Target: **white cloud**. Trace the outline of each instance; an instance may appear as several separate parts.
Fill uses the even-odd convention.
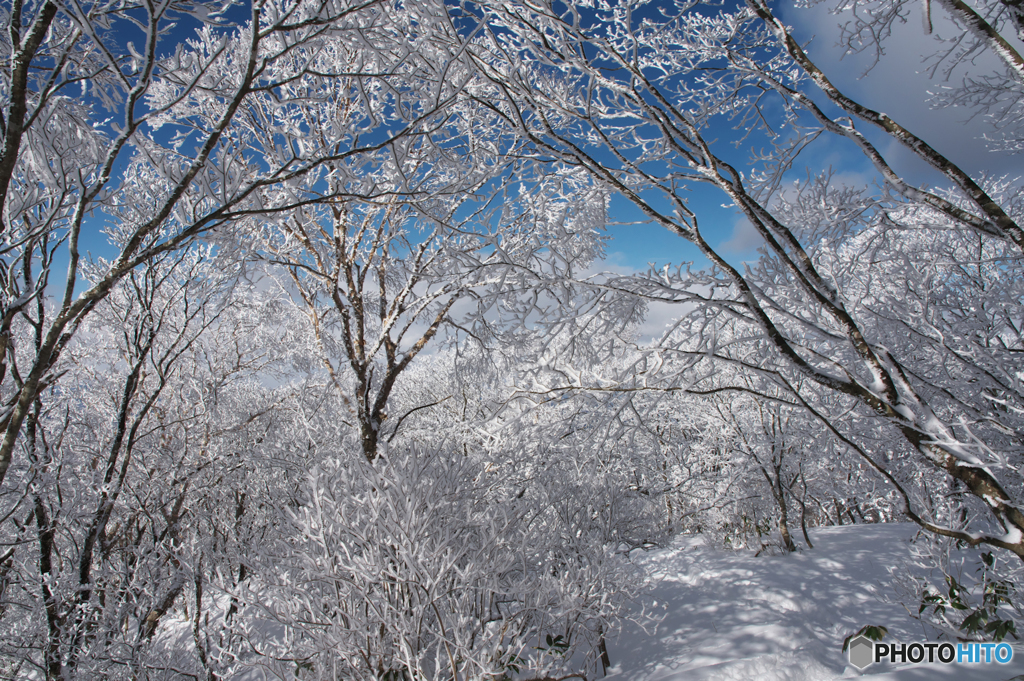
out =
[[[995,134],[995,129],[983,115],[964,107],[936,108],[931,93],[944,88],[959,86],[968,71],[975,77],[1002,69],[998,58],[990,53],[975,55],[970,64],[958,66],[946,80],[940,70],[934,79],[927,72],[935,54],[950,43],[939,43],[938,38],[950,38],[963,33],[936,4],[932,11],[933,32],[925,33],[919,3],[907,3],[902,7],[908,14],[906,23],[894,22],[892,34],[883,43],[884,52],[873,66],[875,55],[870,48],[861,53],[843,56],[839,26],[853,18],[849,13],[832,14],[827,10],[835,2],[824,2],[807,9],[791,9],[784,12],[785,20],[793,25],[796,37],[802,42],[812,39],[807,51],[829,79],[843,91],[869,107],[884,112],[968,171],[1011,172],[1019,168],[1019,158],[1009,154],[993,153],[983,136]],[[899,172],[935,181],[938,177],[912,153],[883,134],[876,133],[870,125],[860,122],[857,127],[877,141],[890,163]],[[1003,35],[1020,49],[1022,44],[1009,30]]]
[[[653,303],[648,306],[648,310],[643,323],[638,327],[638,342],[642,345],[648,344],[661,338],[669,325],[673,323],[694,307],[692,303],[677,304],[667,303]]]
[[[741,218],[734,223],[730,238],[721,244],[718,248],[723,255],[741,255],[752,254],[757,248],[763,244],[763,239],[751,223],[746,218]]]

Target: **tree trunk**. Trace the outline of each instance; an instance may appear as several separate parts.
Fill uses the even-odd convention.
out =
[[[597,649],[600,655],[600,660],[602,667],[602,673],[605,677],[611,665],[609,655],[607,651],[605,640],[603,633],[603,628],[599,628],[599,639]]]
[[[788,527],[788,515],[787,504],[781,486],[778,491],[777,500],[780,511],[779,528],[783,543],[784,548],[789,552],[795,552],[797,548],[791,537]]]
[[[814,548],[808,534],[806,520],[807,506],[806,508],[807,485],[806,481],[801,470],[800,478],[802,483],[803,493],[798,499],[798,501],[801,507],[801,513],[800,520],[802,533],[809,550]]]

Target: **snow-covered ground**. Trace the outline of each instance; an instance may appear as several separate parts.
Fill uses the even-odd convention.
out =
[[[810,531],[815,549],[787,556],[755,557],[751,551],[717,551],[704,546],[698,539],[683,537],[671,548],[633,556],[658,582],[652,593],[661,622],[651,633],[629,624],[607,645],[613,666],[606,678],[618,681],[700,681],[709,680],[810,681],[864,676],[876,681],[924,681],[930,679],[957,681],[1005,681],[1024,674],[1024,646],[1014,645],[1014,660],[1008,664],[874,664],[860,674],[841,651],[843,639],[865,625],[882,625],[890,629],[885,641],[927,641],[921,625],[899,604],[882,602],[877,595],[890,594],[888,568],[899,564],[908,555],[908,541],[916,532],[915,525],[895,524],[820,528]]]

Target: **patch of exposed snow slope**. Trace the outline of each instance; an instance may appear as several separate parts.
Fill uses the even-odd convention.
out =
[[[751,551],[719,551],[704,546],[698,538],[681,536],[670,548],[634,555],[634,560],[650,573],[656,583],[646,607],[653,608],[661,621],[647,632],[628,622],[618,636],[606,644],[613,664],[606,678],[616,681],[825,681],[830,679],[867,677],[874,681],[1003,681],[1024,673],[1024,646],[1014,645],[1014,660],[1008,664],[874,664],[861,673],[849,664],[841,649],[844,638],[868,624],[888,627],[887,642],[928,641],[921,624],[911,618],[901,605],[882,601],[878,595],[890,595],[888,570],[908,557],[908,542],[918,529],[908,523],[817,528],[810,531],[815,548],[791,555],[755,557]]]

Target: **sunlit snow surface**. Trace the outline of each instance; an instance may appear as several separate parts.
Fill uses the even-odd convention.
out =
[[[756,557],[749,551],[715,551],[693,537],[682,537],[670,548],[633,556],[658,581],[651,596],[662,622],[650,634],[629,623],[607,647],[613,664],[607,678],[617,681],[701,681],[705,680],[818,681],[829,679],[867,677],[875,681],[912,681],[932,679],[1002,681],[1024,674],[1024,646],[1014,645],[1014,660],[1008,664],[942,664],[871,665],[862,674],[849,664],[841,650],[843,638],[867,624],[889,627],[888,641],[912,642],[928,640],[918,622],[910,618],[901,604],[882,602],[876,594],[890,595],[888,567],[900,564],[907,555],[909,539],[916,533],[916,526],[903,524],[843,526],[810,530],[815,549],[788,556]]]

